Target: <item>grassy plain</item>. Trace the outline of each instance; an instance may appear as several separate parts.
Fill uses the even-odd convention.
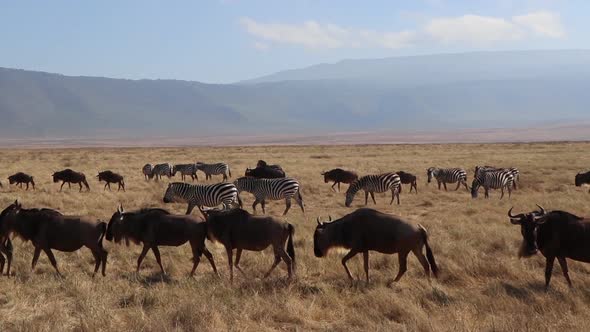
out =
[[[208,243],[222,275],[221,281],[214,277],[208,263],[203,260],[194,279],[188,277],[191,265],[188,246],[161,249],[168,276],[160,275],[152,253],[148,254],[140,274],[133,273],[140,247],[104,243],[110,254],[106,277],[91,278],[92,256],[88,249],[73,253],[55,253],[65,279],[56,278],[46,256],[42,255],[35,272],[31,272],[32,245],[14,238],[14,276],[0,278],[0,330],[43,331],[93,330],[198,331],[233,330],[237,331],[308,330],[345,331],[549,331],[585,330],[590,319],[590,266],[570,261],[570,269],[575,288],[569,290],[557,265],[549,293],[543,291],[544,258],[518,259],[516,254],[521,239],[519,228],[509,223],[505,213],[513,205],[516,212],[533,209],[537,202],[549,209],[562,209],[581,215],[590,215],[588,189],[573,187],[574,174],[590,166],[589,143],[532,144],[311,146],[91,149],[0,150],[3,189],[0,194],[0,208],[20,197],[25,207],[52,207],[68,214],[92,215],[108,221],[120,201],[128,209],[163,205],[161,201],[167,182],[144,181],[140,169],[145,162],[225,161],[230,164],[234,179],[259,159],[281,164],[289,175],[301,180],[306,208],[304,216],[295,204],[285,219],[296,225],[297,280],[287,284],[284,264],[267,281],[260,278],[273,261],[270,249],[263,253],[245,252],[241,265],[250,278],[237,275],[233,286],[229,284],[225,253],[219,245]],[[441,270],[440,279],[428,282],[415,257],[410,256],[408,273],[398,283],[390,284],[398,269],[397,257],[371,253],[371,284],[360,281],[350,284],[340,263],[342,251],[335,251],[323,259],[314,258],[312,237],[316,217],[339,217],[354,210],[344,208],[344,193],[332,192],[319,173],[335,167],[351,169],[363,174],[403,170],[419,175],[418,194],[402,193],[400,206],[389,206],[389,197],[377,195],[377,208],[423,225],[428,229],[434,253]],[[499,200],[499,192],[492,192],[490,199],[471,199],[465,189],[446,192],[437,190],[434,184],[426,185],[426,168],[433,166],[467,168],[470,180],[476,164],[518,167],[521,171],[521,188],[509,199]],[[78,193],[77,186],[58,194],[59,185],[51,183],[50,173],[67,166],[87,174],[92,190],[88,193]],[[127,192],[105,192],[95,178],[98,170],[111,169],[126,176]],[[5,178],[17,170],[34,174],[38,189],[28,192],[9,186]],[[284,208],[284,201],[267,204],[267,213],[279,217]],[[362,278],[362,264],[360,255],[350,262],[352,273]],[[165,205],[174,212],[184,213],[185,205]],[[352,205],[361,208],[364,199],[359,194]],[[252,197],[242,194],[246,204],[252,204]]]

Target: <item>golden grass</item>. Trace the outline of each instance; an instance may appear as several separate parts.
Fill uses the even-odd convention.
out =
[[[234,285],[229,284],[225,253],[220,246],[208,243],[222,275],[221,281],[215,278],[208,263],[203,259],[194,279],[188,277],[191,265],[188,246],[161,249],[168,276],[161,276],[151,252],[147,257],[139,276],[133,273],[139,246],[118,246],[104,241],[110,253],[106,277],[91,278],[92,256],[87,248],[74,253],[55,253],[65,280],[57,278],[44,253],[34,273],[29,272],[33,246],[15,239],[14,277],[0,277],[0,330],[120,330],[177,331],[237,330],[244,331],[296,330],[468,331],[584,330],[590,318],[590,266],[570,261],[570,269],[575,288],[569,290],[556,264],[550,292],[543,292],[544,258],[518,259],[516,254],[521,238],[518,227],[510,225],[505,213],[513,204],[516,211],[531,210],[537,202],[550,209],[564,209],[580,215],[590,215],[587,189],[573,187],[573,176],[590,165],[587,142],[549,144],[397,145],[356,146],[264,147],[121,149],[1,150],[2,178],[19,171],[34,174],[39,189],[33,192],[8,187],[6,179],[0,197],[0,209],[19,197],[26,207],[52,207],[68,214],[87,214],[108,220],[120,201],[128,209],[162,205],[161,200],[167,182],[145,182],[140,169],[145,162],[225,161],[229,163],[235,178],[259,159],[283,165],[288,174],[300,180],[307,209],[304,216],[295,204],[286,219],[296,226],[297,280],[287,284],[284,264],[267,280],[259,280],[273,259],[270,249],[262,253],[245,252],[241,266],[248,272],[249,280],[237,273]],[[441,270],[441,278],[429,283],[415,257],[410,256],[408,272],[399,283],[390,284],[397,271],[397,257],[371,253],[371,283],[356,282],[351,286],[340,263],[341,251],[320,260],[313,256],[312,236],[317,215],[339,217],[354,210],[344,208],[344,193],[333,193],[319,173],[335,167],[353,169],[363,174],[405,170],[419,175],[419,195],[402,193],[402,205],[388,205],[390,197],[377,194],[377,209],[423,224],[429,231],[431,245]],[[489,199],[472,200],[466,190],[439,192],[433,184],[426,186],[425,170],[430,166],[460,166],[468,169],[470,178],[476,164],[515,166],[521,170],[521,188],[511,198],[500,201],[498,191]],[[59,185],[51,183],[51,172],[66,167],[86,172],[92,189],[90,193],[78,193],[77,187],[58,194]],[[104,192],[95,177],[99,170],[112,169],[126,176],[127,192]],[[284,202],[272,202],[267,205],[267,213],[277,216],[284,210]],[[351,272],[362,278],[361,257],[350,261]],[[178,213],[183,213],[186,205],[164,206]],[[354,208],[362,206],[363,198],[359,194],[353,204]],[[243,193],[246,204],[252,204],[252,198]]]

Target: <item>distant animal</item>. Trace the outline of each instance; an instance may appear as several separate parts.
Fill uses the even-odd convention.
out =
[[[118,184],[118,191],[122,189],[125,191],[125,185],[123,176],[120,175],[109,170],[101,172],[97,175],[99,182],[105,181],[106,182],[103,190],[104,190],[108,187],[109,190],[111,190],[110,183],[114,183]]]
[[[208,185],[193,185],[185,183],[176,182],[168,185],[168,187],[163,198],[164,203],[184,202],[188,203],[186,214],[189,215],[196,206],[202,211],[203,206],[210,207],[215,207],[223,204],[226,209],[231,207],[235,204],[238,204],[238,191],[234,184],[230,183],[220,183]]]
[[[286,177],[285,172],[281,169],[273,168],[269,166],[265,166],[261,167],[258,167],[253,169],[247,168],[245,172],[245,176],[247,177],[262,178],[282,178]]]
[[[399,176],[400,176],[400,180],[402,184],[409,184],[410,186],[410,194],[412,191],[412,189],[414,189],[417,195],[417,179],[415,175],[403,171],[399,171],[395,173]],[[400,193],[401,191],[402,187],[400,185]]]
[[[542,207],[538,205],[539,210],[521,214],[513,215],[512,208],[508,211],[508,216],[512,224],[521,225],[521,233],[523,237],[523,241],[519,251],[519,257],[530,257],[540,251],[546,259],[545,278],[545,289],[548,290],[549,285],[551,278],[554,261],[557,258],[565,278],[569,286],[572,287],[572,283],[569,276],[566,258],[588,263],[590,262],[590,219],[579,217],[567,212],[561,211],[554,211],[548,212]]]
[[[106,233],[106,239],[118,243],[125,238],[127,245],[131,241],[137,244],[141,243],[144,247],[138,259],[136,272],[139,273],[141,264],[147,253],[151,248],[163,275],[165,272],[162,264],[158,246],[180,246],[189,241],[193,256],[193,265],[190,275],[192,277],[200,261],[200,257],[204,254],[209,261],[215,274],[218,274],[212,255],[205,246],[205,240],[207,236],[207,228],[203,219],[199,217],[182,215],[173,215],[162,209],[148,208],[126,213],[120,204],[109,222]]]
[[[258,168],[269,167],[278,170],[283,171],[282,167],[281,166],[277,164],[271,165],[267,164],[264,160],[258,160],[257,165],[256,167]]]
[[[81,193],[82,189],[82,184],[86,187],[87,191],[90,191],[90,188],[86,179],[86,177],[83,173],[74,171],[71,169],[66,169],[52,174],[54,184],[55,183],[59,183],[57,182],[62,181],[59,192],[60,190],[60,193],[67,182],[71,190],[71,183],[79,184]]]
[[[222,163],[206,164],[198,161],[195,165],[197,169],[202,171],[206,176],[206,180],[212,178],[212,175],[223,175],[223,181],[229,180],[227,179],[232,177],[230,168],[226,163]]]
[[[352,283],[353,277],[345,263],[359,253],[363,253],[365,275],[367,283],[369,282],[369,251],[375,251],[386,254],[398,253],[399,263],[399,271],[394,281],[398,282],[407,270],[407,257],[410,251],[417,257],[428,277],[430,277],[430,268],[436,278],[438,274],[438,270],[433,253],[429,245],[427,232],[424,226],[411,224],[395,216],[382,213],[373,209],[361,208],[333,222],[321,222],[319,217],[314,234],[314,253],[316,257],[325,257],[331,248],[342,248],[350,250],[342,260],[342,265]],[[421,250],[426,246],[426,258]]]
[[[29,184],[31,184],[34,191],[35,189],[35,183],[33,178],[34,177],[29,175],[22,172],[18,172],[8,177],[9,182],[11,185],[15,184],[19,186],[21,189],[23,184],[26,184],[26,190],[30,189],[29,188]]]
[[[590,170],[589,172],[583,173],[578,173],[575,177],[575,185],[578,187],[582,186],[584,184],[590,184]]]
[[[334,182],[331,187],[333,191],[335,191],[334,186],[338,185],[338,192],[340,192],[340,183],[350,184],[357,180],[358,180],[358,174],[352,171],[347,171],[340,168],[336,168],[329,171],[320,173],[324,176],[324,182],[329,183],[330,181]]]
[[[241,177],[234,181],[234,184],[238,191],[238,198],[240,206],[242,206],[242,204],[239,193],[243,191],[249,192],[255,196],[255,200],[252,206],[255,213],[256,211],[256,206],[260,203],[262,207],[263,213],[265,213],[265,208],[266,200],[276,200],[285,199],[286,204],[286,208],[283,215],[286,215],[291,206],[291,199],[293,197],[304,213],[304,204],[300,190],[300,186],[297,180],[290,178],[268,179],[261,179],[245,177]]]
[[[476,166],[475,169],[475,176],[477,176],[479,172],[498,171],[510,171],[510,172],[513,176],[513,187],[516,191],[517,187],[517,182],[519,181],[520,173],[518,169],[519,168],[514,167],[506,168],[499,168],[491,166]]]
[[[107,228],[106,223],[90,217],[66,216],[57,211],[50,209],[24,209],[19,202],[15,201],[0,213],[0,237],[6,237],[10,234],[14,234],[26,241],[31,241],[35,249],[32,262],[32,269],[34,270],[41,251],[45,252],[57,274],[61,276],[52,249],[65,252],[74,252],[85,246],[91,250],[95,260],[94,276],[102,264],[102,275],[105,275],[108,252],[103,247],[102,241]]]
[[[197,171],[198,170],[196,164],[178,164],[173,166],[173,168],[172,172],[175,177],[177,172],[181,172],[181,178],[184,182],[186,176],[190,176],[193,181],[196,179],[198,180]]]
[[[264,277],[268,277],[282,260],[286,263],[288,270],[288,278],[291,279],[295,271],[295,254],[293,240],[295,230],[292,224],[268,216],[254,216],[242,209],[234,209],[225,211],[213,210],[204,210],[207,222],[208,239],[222,244],[225,248],[227,253],[230,272],[230,281],[233,281],[233,267],[245,275],[239,266],[242,250],[253,251],[262,251],[271,245],[274,253],[274,263]],[[233,249],[236,249],[236,255],[235,262],[233,262]]]
[[[400,205],[400,200],[399,196],[400,192],[400,177],[394,173],[383,173],[385,174],[373,175],[367,175],[360,178],[350,185],[346,193],[345,206],[349,208],[356,194],[359,190],[364,190],[365,194],[365,206],[368,202],[369,193],[375,205],[376,203],[374,193],[381,193],[391,191],[392,197],[390,204],[392,204],[395,198],[397,197],[397,204]]]
[[[147,180],[152,179],[154,175],[153,172],[153,166],[150,164],[145,164],[142,168],[142,172],[144,176],[145,180]]]
[[[152,177],[155,177],[155,180],[161,180],[163,176],[170,178],[173,176],[172,169],[172,165],[168,163],[164,163],[160,164],[155,164],[152,170]]]
[[[471,188],[471,192],[472,198],[477,198],[478,192],[480,186],[484,188],[485,192],[485,198],[489,198],[489,189],[501,189],[501,195],[500,199],[502,199],[504,195],[504,189],[508,190],[509,197],[510,197],[513,185],[514,178],[512,172],[509,170],[500,170],[498,171],[489,171],[485,172],[481,171],[475,174],[472,184]]]
[[[461,185],[465,185],[466,190],[469,190],[467,183],[467,174],[465,170],[460,168],[451,168],[445,169],[439,168],[431,167],[427,170],[428,182],[429,184],[434,176],[437,181],[439,191],[442,183],[446,192],[447,188],[447,183],[458,183],[455,191],[458,190]]]

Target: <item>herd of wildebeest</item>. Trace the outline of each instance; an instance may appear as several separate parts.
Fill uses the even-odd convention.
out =
[[[266,200],[285,200],[287,206],[283,215],[288,212],[292,197],[305,212],[299,181],[287,176],[281,166],[268,164],[261,160],[255,168],[246,170],[245,175],[231,183],[226,181],[231,175],[228,164],[147,164],[141,169],[146,180],[170,178],[180,172],[183,180],[188,176],[198,181],[197,171],[202,171],[208,180],[214,175],[223,175],[223,182],[211,184],[170,183],[163,198],[164,203],[182,202],[190,204],[186,215],[177,215],[160,208],[146,208],[127,212],[120,204],[108,223],[89,216],[70,216],[49,208],[24,208],[18,200],[6,207],[0,214],[0,272],[10,276],[13,248],[11,240],[15,235],[25,241],[31,241],[34,247],[32,266],[34,270],[41,251],[45,252],[58,275],[61,276],[52,249],[71,253],[83,247],[90,248],[95,260],[94,276],[102,266],[102,275],[106,275],[107,253],[103,246],[103,237],[109,241],[141,244],[143,248],[137,260],[137,274],[148,251],[152,251],[163,275],[165,273],[158,246],[179,246],[189,242],[193,256],[192,277],[204,254],[216,275],[217,271],[213,256],[206,246],[206,240],[221,243],[226,249],[231,281],[234,277],[233,268],[243,273],[239,265],[242,251],[261,251],[272,245],[274,261],[265,278],[283,261],[287,266],[289,280],[295,275],[296,266],[294,242],[294,225],[271,216],[256,215],[256,204],[262,204],[263,214]],[[316,257],[324,257],[332,247],[350,250],[341,260],[350,281],[354,280],[345,262],[359,253],[363,253],[366,281],[369,282],[369,250],[387,254],[399,254],[399,270],[395,280],[399,280],[407,270],[407,257],[410,252],[416,256],[428,278],[431,273],[437,278],[439,270],[429,243],[428,233],[422,225],[410,223],[398,217],[367,208],[360,208],[336,220],[321,221],[319,216],[313,238],[313,249]],[[562,211],[547,211],[539,205],[537,210],[518,214],[507,211],[511,224],[520,225],[523,241],[519,252],[522,257],[530,257],[539,251],[546,257],[545,284],[548,289],[555,258],[559,263],[566,279],[571,288],[566,258],[590,263],[590,220]],[[321,173],[325,183],[333,182],[331,189],[340,191],[340,183],[350,184],[346,193],[345,206],[349,207],[357,191],[364,190],[366,206],[369,195],[375,203],[374,193],[392,192],[391,205],[402,191],[402,184],[409,186],[409,192],[418,192],[416,175],[404,172],[359,176],[354,172],[337,168]],[[488,198],[490,189],[507,190],[509,194],[516,189],[520,174],[517,168],[499,168],[488,166],[477,166],[471,188],[467,184],[467,172],[460,168],[428,168],[427,173],[428,181],[437,180],[439,190],[449,184],[457,183],[456,191],[463,185],[476,199],[479,187],[483,187]],[[67,169],[51,175],[54,183],[62,182],[59,191],[67,184],[78,184],[80,189],[91,190],[84,173]],[[97,174],[98,182],[105,182],[104,190],[109,189],[111,184],[117,184],[119,190],[126,190],[123,176],[108,170]],[[20,172],[8,177],[10,185],[35,189],[33,176]],[[243,209],[240,194],[243,190],[254,195],[253,214]],[[575,186],[590,184],[590,172],[575,175]],[[198,207],[201,215],[191,215],[193,207]]]

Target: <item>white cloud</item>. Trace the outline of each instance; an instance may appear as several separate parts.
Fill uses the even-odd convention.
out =
[[[559,14],[546,11],[541,11],[513,17],[514,22],[530,30],[538,36],[554,38],[559,38],[565,36],[565,29],[562,24]]]
[[[509,18],[504,18],[473,15],[466,15],[457,17],[437,18],[430,19],[424,26],[416,30],[392,31],[378,31],[374,30],[342,27],[337,25],[308,21],[299,24],[277,23],[262,23],[249,18],[240,18],[240,23],[248,33],[256,37],[258,41],[253,46],[258,49],[265,50],[276,44],[286,44],[302,46],[309,49],[368,48],[379,48],[396,49],[413,46],[425,40],[441,43],[486,44],[518,40],[534,37],[553,38],[559,38],[565,36],[565,30],[558,14],[546,11],[539,11]]]

